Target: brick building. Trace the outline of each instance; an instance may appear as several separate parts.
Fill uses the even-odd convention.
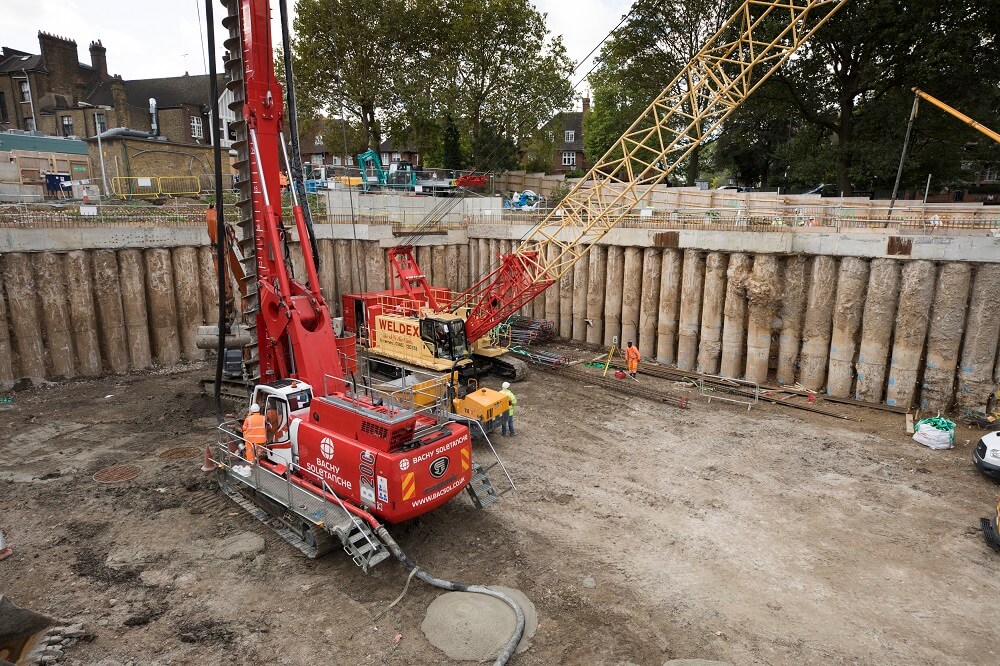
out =
[[[342,130],[341,119],[330,119],[320,116],[300,130],[300,151],[302,163],[317,166],[323,165],[342,166],[355,166],[357,154],[344,155],[340,138]],[[420,151],[411,143],[403,144],[388,139],[381,142],[378,150],[382,164],[387,166],[394,162],[407,161],[415,168],[422,167]],[[325,144],[324,133],[327,138],[332,137],[333,151]]]
[[[115,110],[108,104],[97,103],[92,99],[94,91],[113,82],[107,68],[106,50],[99,40],[90,44],[91,61],[90,65],[78,62],[76,41],[40,32],[38,36],[40,54],[32,54],[6,47],[0,51],[0,131],[14,129],[39,132],[56,136],[80,136],[93,135],[100,129],[115,126],[118,120]]]
[[[128,80],[109,74],[106,48],[98,40],[89,44],[90,64],[79,62],[76,41],[39,31],[39,54],[33,54],[6,47],[0,51],[0,130],[38,131],[46,135],[90,137],[108,129],[120,127],[149,132],[153,130],[154,117],[150,111],[150,99],[156,99],[156,132],[172,143],[211,145],[209,78],[205,75]],[[229,125],[234,119],[228,108],[229,97],[220,74],[219,82],[223,146],[231,145]]]
[[[584,152],[584,117],[590,110],[590,99],[585,97],[582,101],[582,111],[575,111],[561,112],[547,124],[555,145],[550,173],[560,174],[575,170],[587,171],[589,169]]]

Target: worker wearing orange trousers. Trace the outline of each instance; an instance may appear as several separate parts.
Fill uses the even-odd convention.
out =
[[[260,406],[253,403],[250,407],[249,412],[243,423],[243,435],[245,442],[245,457],[249,463],[253,463],[256,457],[256,448],[264,445],[266,441],[266,427],[264,415],[260,413]]]
[[[631,376],[635,377],[640,359],[640,355],[636,347],[634,346],[632,341],[628,341],[626,350],[625,351],[625,358],[627,365],[628,371]]]

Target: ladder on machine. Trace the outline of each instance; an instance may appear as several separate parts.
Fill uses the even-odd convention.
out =
[[[472,429],[472,422],[478,427],[483,439],[487,444],[492,454],[494,461],[485,467],[473,460],[472,467],[473,473],[466,490],[470,497],[474,506],[478,509],[482,509],[493,504],[507,493],[516,489],[515,484],[492,444],[482,425],[478,420],[470,419],[465,419]],[[489,473],[498,467],[507,483],[498,488],[489,477]]]

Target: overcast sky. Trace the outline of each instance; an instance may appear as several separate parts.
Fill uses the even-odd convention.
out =
[[[187,71],[195,75],[205,72],[199,13],[204,11],[204,0],[171,0],[172,7],[166,15],[163,11],[168,3],[158,0],[0,0],[0,44],[33,53],[38,53],[37,31],[41,30],[73,39],[77,42],[80,62],[89,63],[88,45],[92,40],[100,39],[107,49],[109,70],[127,79],[148,78],[180,75]],[[536,7],[547,14],[550,32],[563,35],[570,56],[575,60],[582,58],[615,26],[631,5],[631,0],[535,0]],[[584,63],[573,77],[574,83],[590,69],[590,63]],[[224,10],[221,3],[215,3],[216,18],[220,20]],[[217,33],[220,55],[223,32],[220,24]],[[272,4],[276,16],[278,2],[274,0]],[[275,36],[280,39],[276,21]]]

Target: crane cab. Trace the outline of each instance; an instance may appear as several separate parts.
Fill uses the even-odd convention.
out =
[[[471,348],[467,341],[464,318],[456,314],[434,313],[404,297],[391,295],[387,292],[369,292],[362,294],[346,294],[342,297],[345,330],[356,332],[360,343],[377,355],[415,366],[441,372],[467,369],[471,373],[473,364]]]

